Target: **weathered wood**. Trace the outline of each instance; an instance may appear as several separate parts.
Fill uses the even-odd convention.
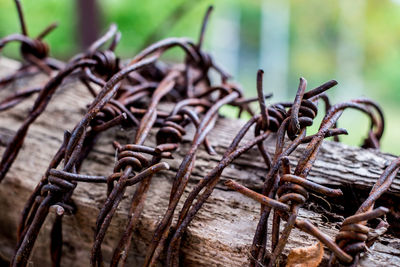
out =
[[[64,129],[71,129],[80,119],[91,99],[85,88],[75,82],[67,82],[57,93],[45,112],[31,128],[22,149],[13,166],[0,186],[0,258],[6,260],[11,257],[15,244],[16,227],[23,205],[44,172],[50,160],[61,143]],[[183,242],[183,261],[186,266],[244,266],[248,261],[249,249],[258,220],[260,207],[257,203],[225,188],[221,182],[190,226]],[[389,162],[394,159],[394,156],[371,150],[365,150],[327,141],[323,146],[309,177],[312,181],[349,189],[358,197],[364,197]],[[64,217],[64,241],[62,266],[88,266],[89,256],[97,214],[105,199],[105,185],[79,184],[73,197],[78,209],[76,214]],[[188,150],[193,129],[187,135],[174,160],[167,161],[171,167],[169,171],[164,171],[155,177],[150,188],[143,213],[133,239],[129,262],[134,266],[140,265],[157,223],[165,212],[168,202],[171,182],[183,156]],[[186,192],[216,164],[238,130],[243,124],[241,120],[220,119],[209,138],[219,155],[209,156],[203,149],[199,151],[194,171]],[[111,144],[115,137],[123,144],[133,139],[133,131],[114,129],[102,135],[99,141],[83,165],[82,173],[97,175],[107,175],[112,171],[115,160],[115,152]],[[226,169],[223,174],[223,179],[234,179],[254,189],[260,189],[266,170],[257,150],[253,149]],[[400,238],[384,236],[370,250],[367,256],[361,261],[364,266],[400,265]],[[0,154],[4,153],[4,147],[20,124],[33,102],[33,98],[8,111],[0,113]],[[125,226],[131,196],[134,188],[130,188],[113,221],[103,246],[105,259],[109,259],[113,248]],[[337,233],[339,223],[331,218],[329,223],[326,219],[328,215],[310,205],[305,209],[301,209],[300,218],[307,218],[317,225],[327,234],[332,237]],[[34,266],[39,264],[49,266],[49,235],[52,218],[50,215],[40,235],[31,260]],[[315,239],[295,229],[284,252],[286,256],[291,248],[315,244]],[[16,65],[13,61],[2,59],[0,63],[0,76],[4,75]],[[400,196],[400,180],[396,179],[387,197],[398,200]],[[19,81],[17,87],[39,84],[45,79],[41,76],[29,81]],[[295,164],[304,146],[290,157],[291,163]],[[0,99],[14,90],[16,85],[0,92]],[[267,141],[269,153],[274,151],[273,141]],[[357,207],[345,206],[345,211],[353,211]],[[399,202],[394,200],[395,207],[393,211],[398,210]],[[350,200],[338,199],[339,204]],[[153,142],[153,136],[148,144]]]

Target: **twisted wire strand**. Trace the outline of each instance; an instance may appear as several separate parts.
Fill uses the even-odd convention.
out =
[[[279,103],[282,107],[289,108],[287,116],[280,126],[277,133],[278,136],[276,144],[276,148],[273,162],[269,164],[270,168],[264,184],[263,194],[270,198],[274,198],[277,189],[280,176],[278,171],[285,156],[289,155],[302,141],[305,136],[305,129],[312,124],[318,109],[315,103],[308,99],[314,96],[318,96],[336,84],[335,82],[329,82],[322,85],[305,93],[307,82],[304,78],[301,78],[296,96],[293,103]],[[267,206],[262,205],[262,211],[260,221],[259,221],[253,241],[251,252],[253,258],[251,262],[251,266],[258,266],[264,259],[267,237],[267,223],[271,208]],[[288,148],[284,149],[284,141],[285,133],[287,133],[288,137],[293,140],[289,150]],[[295,219],[295,215],[291,217],[284,238],[289,235],[290,231]],[[280,245],[275,254],[279,255],[281,248],[286,243],[282,240]],[[266,150],[259,146],[260,151]]]
[[[361,205],[355,214],[345,219],[342,224],[341,228],[335,240],[339,247],[348,253],[353,257],[352,260],[344,263],[356,265],[361,252],[365,251],[366,247],[366,242],[370,228],[366,226],[368,220],[374,219],[380,217],[389,211],[387,208],[383,207],[374,208],[375,203],[380,197],[383,194],[388,190],[393,182],[400,167],[400,158],[395,159],[384,171],[373,187],[368,197]],[[331,255],[330,264],[335,263],[335,256]]]
[[[66,206],[78,181],[83,182],[85,178],[81,175],[78,179],[76,173],[82,160],[82,153],[87,147],[85,143],[89,138],[92,131],[103,131],[108,127],[119,124],[129,116],[126,107],[117,100],[112,103],[112,98],[121,86],[121,81],[131,73],[139,68],[152,64],[166,48],[178,45],[189,51],[189,60],[197,61],[201,58],[203,65],[209,65],[210,58],[206,55],[198,56],[200,50],[191,49],[187,41],[182,39],[163,42],[141,53],[142,59],[136,58],[126,67],[119,70],[117,57],[111,53],[119,39],[118,33],[114,34],[116,30],[112,29],[104,36],[109,36],[98,41],[90,53],[77,56],[70,61],[72,64],[83,61],[90,61],[93,67],[83,69],[89,81],[97,83],[104,88],[98,93],[93,93],[95,99],[89,107],[88,111],[69,136],[68,139],[52,160],[51,167],[43,180],[39,185],[35,193],[39,192],[46,196],[33,197],[28,206],[22,219],[21,240],[13,260],[13,265],[25,265],[42,224],[52,205]],[[113,176],[118,186],[123,177],[132,178],[131,172],[126,170],[140,167],[134,159],[140,160],[134,156],[127,160],[133,151],[126,150],[121,154],[117,162],[116,171],[123,172],[120,176]],[[61,220],[58,216],[53,226],[52,235],[56,243],[52,243],[52,256],[53,262],[59,262],[61,247]],[[174,87],[174,83],[169,82],[159,88],[162,88],[152,104],[153,108],[149,109],[143,117],[142,121],[156,118],[158,113],[155,107],[161,98]],[[128,184],[133,184],[146,178],[160,166],[159,168],[166,168],[164,164],[158,165],[157,164],[134,176],[136,179],[129,179]],[[142,143],[152,123],[139,125],[138,133],[136,138],[138,143]],[[64,159],[63,177],[52,170]],[[113,38],[109,50],[103,51],[98,50],[108,38]],[[188,110],[187,115],[196,124],[196,117]],[[95,181],[93,177],[92,182],[104,182],[104,178],[97,177]],[[195,78],[197,83],[208,78]],[[216,116],[209,117],[208,122],[213,122]],[[203,128],[202,121],[198,121],[199,128]],[[204,130],[209,132],[210,126],[206,125]],[[67,180],[73,176],[78,180]],[[87,126],[91,126],[91,131],[87,131]],[[118,203],[114,203],[113,207],[117,207]],[[234,97],[228,96],[227,101]],[[184,110],[177,115],[184,114]],[[111,190],[110,196],[115,191]],[[236,98],[236,92],[232,95]],[[61,202],[55,202],[60,198]],[[47,31],[52,31],[50,27]],[[41,37],[47,33],[45,31]],[[110,78],[105,77],[110,74]],[[62,214],[61,210],[57,213]]]
[[[53,78],[46,84],[40,92],[34,104],[32,109],[16,133],[11,141],[7,146],[6,150],[3,154],[2,159],[0,163],[0,181],[4,178],[19,152],[30,126],[41,114],[44,111],[56,90],[65,78],[76,69],[78,69],[85,66],[94,64],[94,62],[90,60],[82,60],[72,64],[68,65],[65,69],[61,71]]]
[[[161,163],[157,163],[163,158],[168,158],[172,157],[171,152],[176,149],[177,145],[173,144],[163,144],[157,146],[154,151],[154,153],[150,163],[152,172],[147,175],[144,179],[138,179],[138,177],[132,180],[136,180],[141,182],[132,197],[130,212],[128,217],[128,221],[124,232],[120,239],[118,244],[114,251],[110,266],[117,266],[121,262],[123,267],[126,263],[128,254],[127,252],[130,247],[132,239],[134,229],[136,224],[139,219],[144,204],[144,200],[150,184],[153,175],[157,172],[156,168]],[[129,183],[130,185],[134,183]]]
[[[298,210],[307,200],[309,191],[335,196],[339,193],[306,180],[322,141],[326,137],[347,133],[344,129],[336,128],[336,122],[345,108],[356,108],[371,117],[371,127],[363,146],[377,148],[384,129],[383,113],[377,104],[368,100],[357,100],[332,107],[327,113],[318,133],[306,138],[306,128],[312,125],[318,111],[317,100],[326,98],[325,91],[335,85],[336,81],[330,81],[306,93],[307,80],[301,78],[298,90],[293,103],[278,103],[267,107],[262,89],[262,70],[258,74],[258,96],[261,112],[255,116],[241,129],[216,168],[201,180],[186,200],[169,243],[168,238],[175,209],[189,180],[199,146],[204,144],[210,154],[215,153],[207,138],[208,132],[213,128],[220,106],[229,103],[253,114],[240,88],[226,81],[230,76],[215,63],[210,55],[201,49],[207,23],[212,7],[207,10],[197,44],[185,38],[169,38],[151,45],[134,57],[128,66],[122,67],[114,50],[121,36],[114,25],[84,53],[76,56],[41,92],[35,104],[39,107],[29,119],[32,123],[47,103],[40,102],[55,90],[64,76],[69,76],[62,71],[74,64],[83,64],[77,68],[83,82],[95,98],[87,112],[71,133],[65,135],[64,143],[54,157],[41,181],[28,201],[20,222],[18,246],[11,266],[25,266],[37,235],[51,207],[57,211],[51,234],[52,263],[59,264],[61,258],[62,234],[62,215],[75,212],[71,196],[78,182],[107,183],[107,199],[96,220],[96,230],[91,259],[92,265],[102,265],[101,245],[113,216],[128,186],[139,183],[131,202],[131,208],[125,230],[113,254],[111,266],[125,265],[134,227],[141,213],[152,176],[159,171],[168,169],[168,165],[160,161],[164,158],[170,158],[186,133],[185,126],[192,122],[196,129],[191,149],[184,159],[173,182],[168,209],[155,232],[145,260],[145,266],[154,266],[163,249],[167,245],[167,266],[179,266],[179,248],[182,234],[218,182],[225,167],[256,144],[269,170],[262,194],[258,198],[262,205],[262,215],[253,241],[252,254],[257,263],[264,259],[267,229],[266,224],[270,210],[274,208],[274,221],[278,226],[273,229],[273,255],[269,265],[274,263],[286,243],[292,228],[296,227],[317,237],[334,252],[341,261],[348,262],[349,253],[359,253],[366,231],[360,218],[345,221],[337,239],[338,246],[306,222],[296,219]],[[116,144],[118,151],[113,173],[108,177],[79,174],[80,165],[92,147],[96,135],[116,125],[138,126],[134,143],[123,146]],[[53,66],[62,66],[48,58],[48,47],[40,40],[56,26],[51,25],[35,39],[28,38],[21,7],[16,0],[23,33],[0,40],[0,49],[10,41],[20,41],[24,59],[41,70],[50,73]],[[182,48],[186,54],[184,69],[155,63],[165,51],[176,46]],[[310,143],[292,175],[287,157],[302,143]],[[1,102],[0,108],[9,108],[19,103],[27,96],[36,92],[27,90]],[[163,113],[156,108],[163,97],[171,97],[178,102],[171,114]],[[272,160],[262,142],[272,133],[277,133],[276,151]],[[162,125],[156,136],[158,146],[154,148],[143,146],[150,130],[158,123]],[[213,68],[221,76],[221,86],[211,86],[208,71]],[[241,140],[253,124],[256,138],[240,146]],[[381,194],[389,182],[381,181],[382,187],[372,189],[373,198]],[[288,222],[279,239],[279,223],[281,217]],[[359,239],[354,245],[347,241],[355,232]],[[103,89],[97,93],[89,83],[99,84]],[[148,103],[148,110],[142,110],[138,102]],[[64,158],[64,168],[60,170],[55,169]],[[292,142],[285,148],[285,134]],[[374,214],[370,207],[361,214]],[[104,50],[99,49],[109,41],[109,46]],[[25,134],[31,122],[27,122]],[[231,183],[231,187],[241,188]],[[380,214],[386,210],[379,208]],[[136,114],[142,118],[138,121]]]
[[[121,201],[127,186],[142,181],[140,188],[145,183],[149,184],[152,176],[155,172],[151,172],[146,176],[140,175],[142,179],[129,183],[128,180],[130,175],[135,171],[141,171],[149,162],[136,152],[141,152],[153,154],[156,153],[155,158],[151,161],[153,165],[148,167],[144,172],[151,170],[155,170],[154,168],[166,153],[170,156],[170,152],[161,153],[159,148],[165,148],[162,146],[155,150],[142,145],[146,139],[157,118],[157,106],[162,98],[174,88],[176,82],[175,81],[181,72],[175,70],[171,70],[162,81],[156,89],[153,94],[147,110],[140,122],[136,132],[134,144],[128,145],[129,149],[125,151],[128,147],[126,146],[120,148],[122,152],[118,159],[117,163],[114,169],[114,174],[110,176],[108,184],[108,196],[104,205],[97,218],[95,239],[91,255],[91,262],[92,266],[103,264],[102,263],[101,245],[109,225],[117,207]],[[134,213],[139,215],[129,218],[126,228],[121,240],[126,240],[127,236],[131,236],[135,220],[140,214],[142,210],[138,209]],[[125,247],[121,241],[115,251],[113,258],[113,263],[118,264],[121,257],[120,251]],[[135,205],[135,199],[132,199],[131,207]],[[167,146],[166,148],[174,149],[176,146]],[[115,180],[117,181],[116,185],[111,184]],[[118,178],[117,173],[122,173]],[[145,187],[143,191],[148,190]]]
[[[223,105],[231,102],[238,98],[239,94],[236,90],[232,90],[231,93],[223,97],[214,103],[201,120],[197,128],[193,139],[191,148],[189,152],[183,160],[174,179],[173,186],[172,186],[168,208],[163,218],[157,227],[150,246],[147,252],[144,266],[154,266],[154,265],[159,257],[161,252],[164,248],[166,238],[170,230],[170,226],[172,222],[172,217],[176,208],[176,206],[181,197],[190,177],[191,171],[194,165],[195,155],[199,145],[203,143],[208,133],[213,127],[219,108]]]
[[[164,122],[159,130],[156,135],[157,144],[161,144],[170,143],[177,144],[182,142],[182,137],[186,134],[186,130],[184,128],[188,123],[192,122],[197,129],[201,121],[200,120],[196,111],[196,110],[200,112],[212,105],[208,100],[195,98],[191,99],[190,98],[181,101],[177,103],[170,115],[164,120]],[[215,154],[214,150],[210,144],[207,136],[204,141],[204,145],[206,150],[209,154]],[[194,109],[189,109],[188,106],[194,106]]]
[[[24,15],[21,4],[19,0],[15,0],[16,8],[18,13],[19,21],[21,28],[21,34],[12,34],[0,40],[0,50],[10,42],[21,42],[20,51],[22,57],[27,64],[18,69],[16,72],[2,80],[1,83],[2,86],[6,85],[18,78],[31,74],[32,73],[24,71],[25,66],[34,66],[36,70],[42,71],[45,73],[50,74],[52,69],[59,69],[57,65],[47,64],[47,60],[49,53],[49,46],[42,39],[50,33],[57,27],[57,23],[52,23],[47,27],[35,38],[30,38],[28,35],[27,27],[25,22]]]
[[[269,136],[270,132],[276,132],[285,119],[288,115],[283,105],[278,104],[264,109],[266,113],[266,116],[258,115],[252,118],[242,129],[234,140],[217,167],[215,168],[203,179],[199,183],[188,196],[180,213],[175,232],[168,247],[167,260],[167,264],[170,266],[178,266],[178,255],[180,240],[183,233],[188,225],[210,194],[217,183],[223,170],[234,158],[238,157],[253,146],[260,143]],[[256,131],[258,134],[254,142],[248,143],[239,148],[237,148],[241,140],[253,124],[256,124]],[[262,92],[262,86],[258,86],[259,98],[259,102],[264,101],[265,97]],[[268,129],[262,128],[266,126],[262,124],[262,118],[268,117]],[[206,187],[206,190],[199,196],[198,196],[201,190]],[[198,201],[192,206],[192,202],[198,197]],[[261,134],[261,129],[265,132]]]
[[[70,172],[76,169],[76,165],[80,159],[80,154],[87,133],[86,129],[89,125],[91,121],[96,115],[112,97],[119,88],[119,82],[127,76],[131,72],[148,65],[155,61],[157,57],[152,57],[132,65],[126,67],[112,77],[104,86],[90,106],[88,111],[77,125],[69,136],[68,140],[58,152],[52,160],[51,165],[57,165],[64,157],[64,171]],[[54,198],[53,194],[48,194],[37,206],[34,211],[36,212],[30,216],[32,219],[31,223],[27,225],[22,232],[25,232],[18,245],[12,261],[11,266],[26,266],[31,252],[37,236],[49,212],[49,208]],[[36,205],[31,205],[35,198],[31,198],[27,209],[24,209],[25,219],[31,207]],[[34,193],[36,194],[42,187],[46,185],[46,180],[40,182]],[[68,192],[62,195],[65,203],[70,197],[72,192]]]
[[[117,207],[121,201],[127,186],[131,186],[152,175],[158,172],[169,168],[168,164],[164,163],[156,163],[152,162],[152,165],[148,164],[151,162],[142,154],[153,155],[157,155],[159,159],[170,156],[170,154],[164,152],[164,155],[157,150],[146,146],[138,145],[126,145],[119,148],[118,151],[118,159],[114,168],[114,173],[107,178],[108,190],[108,197],[97,218],[96,223],[95,240],[92,248],[91,257],[91,264],[94,265],[102,263],[101,248],[101,244],[104,239],[107,229],[115,212]],[[114,187],[114,181],[118,181]]]
[[[171,76],[170,78],[166,77],[153,94],[151,103],[147,111],[143,116],[135,137],[135,143],[140,144],[144,142],[148,132],[156,118],[157,111],[155,108],[161,97],[173,89],[175,85],[177,85],[176,81],[172,83],[167,80],[175,79],[176,75],[180,75],[180,73],[170,71]],[[168,39],[155,44],[146,49],[134,58],[132,62],[135,62],[136,60],[145,58],[152,54],[156,53],[159,56],[164,51],[169,48],[177,45],[183,47],[189,54],[188,62],[190,59],[197,61],[196,57],[191,54],[190,47],[186,45],[184,40],[172,39]],[[183,133],[182,128],[170,118],[165,124],[164,126],[172,126],[180,132],[180,134]],[[137,199],[141,196],[146,189],[146,185],[152,177],[148,177],[140,186],[142,192],[138,194]],[[117,263],[121,257],[120,256],[121,249],[120,246],[115,250],[113,261]],[[183,111],[191,118],[196,125],[197,119],[193,112]],[[132,227],[134,219],[133,219],[128,223],[128,227],[123,238],[128,235]],[[100,253],[94,256],[98,262],[102,261]],[[135,209],[135,213],[132,218],[140,214],[140,209]],[[133,203],[138,203],[135,198],[132,201],[132,207],[139,205]],[[177,115],[183,112],[178,108],[176,107]],[[117,198],[114,202],[114,206],[118,206],[118,201]],[[114,188],[109,196],[111,197],[116,188]],[[202,127],[201,122],[199,122],[198,127]],[[211,120],[215,120],[215,115]],[[210,126],[206,126],[207,130]],[[175,148],[177,144],[173,144]],[[123,188],[122,184],[119,188]],[[117,195],[123,195],[123,191],[122,193]],[[92,264],[96,263],[92,260]],[[126,258],[126,255],[121,258]]]
[[[379,104],[369,99],[358,99],[357,102],[366,106],[373,110],[377,113],[378,117],[372,116],[374,115],[370,116],[371,120],[371,124],[370,129],[368,133],[368,136],[365,138],[361,147],[366,148],[380,149],[380,140],[383,134],[385,125],[385,121],[383,111]],[[371,114],[375,114],[373,113],[371,111]]]
[[[359,254],[364,251],[365,251],[366,247],[365,243],[368,238],[368,235],[370,228],[366,226],[365,227],[366,221],[373,219],[378,218],[385,214],[390,210],[384,207],[379,207],[379,208],[354,215],[346,218],[343,222],[339,232],[336,236],[335,241],[342,250],[353,257],[348,261],[338,258],[341,262],[346,264],[353,263],[355,266],[357,263]]]
[[[252,121],[244,127],[235,139],[230,148],[225,154],[227,162],[225,164],[227,165],[220,165],[215,169],[211,172],[212,174],[200,182],[196,187],[191,193],[185,202],[184,206],[181,211],[177,226],[176,225],[177,230],[174,234],[168,249],[167,260],[167,264],[176,266],[178,263],[178,258],[177,253],[179,249],[180,238],[185,229],[196,213],[211,193],[223,170],[232,159],[228,159],[229,154],[235,149],[244,135],[248,130],[252,124],[256,123],[262,117],[253,117]],[[202,195],[199,200],[194,207],[189,211],[191,205],[194,200],[201,190],[203,188],[208,185],[209,186],[205,192]],[[268,136],[269,132],[268,132],[259,138],[258,142],[254,143],[250,146],[244,146],[240,153],[236,154],[236,158],[242,153],[248,150],[252,146],[264,139]],[[271,108],[272,116],[277,115],[277,119],[273,120],[275,122],[281,121],[282,117],[280,112],[274,112],[275,110]],[[263,95],[260,99],[264,99]]]
[[[307,198],[306,191],[300,184],[293,184],[293,180],[291,183],[287,183],[280,186],[277,193],[280,198],[279,199],[283,201],[291,200],[293,206],[292,207],[291,213],[287,219],[287,224],[286,224],[281,237],[278,242],[277,238],[279,234],[279,223],[278,212],[274,212],[274,223],[272,247],[273,251],[270,261],[269,266],[272,266],[279,255],[282,251],[288,239],[291,229],[295,226],[298,209],[304,202]],[[330,128],[335,126],[337,120],[345,108],[353,108],[361,110],[368,114],[371,114],[365,106],[361,106],[357,100],[355,100],[350,102],[337,105],[331,108],[322,123],[319,132],[311,140],[303,156],[299,161],[294,174],[300,177],[306,178],[314,162],[321,143],[323,139],[329,131]],[[347,254],[335,246],[335,251],[338,257],[345,261],[348,261],[352,258]],[[286,191],[286,195],[281,193]],[[327,195],[327,191],[323,194]]]
[[[271,254],[269,266],[273,266],[277,258],[281,253],[289,237],[291,229],[296,226],[296,219],[298,210],[307,200],[309,195],[309,191],[331,197],[337,197],[342,195],[341,190],[328,188],[315,183],[299,176],[290,174],[290,167],[288,158],[286,156],[282,161],[282,167],[284,174],[280,177],[279,186],[276,192],[278,199],[278,201],[289,205],[290,209],[289,214],[284,217],[287,223],[279,238],[279,229],[281,217],[281,211],[275,209],[273,217],[272,240],[271,244],[272,254]]]
[[[110,64],[115,67],[115,64],[118,64],[118,59],[112,56],[112,52],[104,54],[98,51],[93,51],[94,55],[93,59],[82,57],[78,57],[72,60],[46,83],[41,89],[29,89],[24,92],[5,100],[3,109],[9,108],[19,103],[28,96],[35,92],[39,92],[32,109],[27,116],[10,143],[8,144],[5,152],[2,157],[0,164],[0,181],[4,178],[19,152],[24,142],[25,137],[29,129],[30,125],[34,123],[37,118],[42,114],[51,100],[55,92],[60,86],[65,78],[69,76],[77,70],[86,69],[95,66],[100,66],[99,68],[105,68],[106,71],[110,71]],[[35,41],[35,42],[23,35],[15,35],[13,38],[7,37],[0,41],[0,48],[4,46],[4,44],[14,39],[19,40],[30,47],[40,46],[41,40]],[[118,118],[107,126],[124,119],[124,115],[120,113]],[[39,59],[38,55],[34,55],[29,52],[30,50],[25,53]],[[132,120],[133,115],[128,111],[124,113],[131,115],[129,116]],[[106,55],[106,57],[100,57],[95,55]],[[113,68],[114,72],[119,68]],[[45,32],[41,35],[41,36],[45,35]],[[108,37],[107,33],[104,37]]]

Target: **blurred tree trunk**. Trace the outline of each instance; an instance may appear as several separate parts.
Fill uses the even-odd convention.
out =
[[[77,29],[78,39],[80,43],[81,48],[85,49],[98,38],[99,32],[99,21],[100,21],[98,4],[96,0],[77,0],[76,4],[78,19]]]

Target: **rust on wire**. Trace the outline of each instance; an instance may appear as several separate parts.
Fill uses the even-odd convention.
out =
[[[375,203],[380,197],[383,194],[389,189],[394,179],[400,168],[400,158],[397,158],[385,169],[373,187],[367,199],[360,206],[355,214],[345,219],[342,223],[340,231],[337,235],[335,240],[339,247],[346,252],[352,255],[352,260],[343,263],[352,263],[353,267],[357,265],[359,259],[360,253],[365,251],[367,248],[366,240],[367,241],[370,228],[366,226],[368,220],[378,218],[390,211],[387,208],[383,207],[374,208]],[[334,263],[336,258],[333,254],[330,260],[330,264]]]
[[[6,85],[20,78],[34,74],[39,72],[43,72],[50,76],[53,70],[58,70],[64,67],[64,63],[55,59],[49,58],[49,45],[42,40],[58,26],[55,22],[46,28],[35,38],[30,38],[28,35],[27,25],[26,25],[22,6],[19,0],[15,0],[18,15],[21,29],[21,34],[12,34],[0,40],[0,52],[8,43],[17,42],[21,43],[20,50],[24,62],[20,68],[15,72],[7,76],[0,79],[0,86],[4,87]]]
[[[56,168],[64,159],[64,166],[62,171],[73,174],[77,173],[77,171],[84,158],[81,154],[84,150],[84,147],[90,137],[90,124],[99,112],[113,96],[120,87],[120,81],[132,72],[145,67],[153,63],[156,58],[152,57],[127,66],[123,68],[107,81],[90,106],[87,112],[71,133],[67,132],[64,138],[64,142],[54,157],[49,166],[48,170],[40,182],[27,203],[19,227],[19,231],[16,251],[11,263],[12,266],[26,266],[38,233],[40,230],[51,206],[56,205],[62,207],[71,207],[71,202],[70,198],[77,184],[78,180],[74,180],[68,181],[68,176],[60,177],[56,177],[50,176],[50,171]],[[60,258],[57,254],[62,244],[61,235],[61,223],[58,218],[53,225],[52,236],[59,238],[52,243],[52,259],[57,261],[52,264],[59,265]],[[97,62],[90,59],[78,59],[76,63],[72,63],[69,69],[73,69],[75,65],[88,62],[93,65]],[[54,90],[54,82],[46,84],[50,89]],[[65,74],[56,80],[59,81]],[[61,74],[66,73],[64,70]],[[56,77],[60,77],[59,73]],[[95,182],[99,182],[97,178]]]
[[[29,89],[3,100],[0,105],[0,110],[5,110],[10,108],[21,102],[25,98],[37,92],[39,93],[31,110],[7,146],[0,163],[0,181],[3,180],[18,154],[24,142],[25,137],[29,130],[29,128],[44,111],[55,93],[65,79],[76,71],[83,71],[91,73],[90,69],[93,68],[100,75],[107,72],[109,75],[114,73],[119,69],[116,65],[120,61],[113,55],[112,51],[105,50],[104,53],[98,50],[105,42],[114,37],[113,44],[116,36],[116,26],[112,25],[107,33],[91,46],[86,53],[77,56],[70,60],[63,68],[59,69],[57,73],[52,75],[45,85],[40,88],[35,88]],[[105,82],[99,77],[93,74],[91,75],[104,84]],[[102,57],[97,55],[105,53],[109,57]],[[89,90],[92,94],[96,95],[93,90]]]
[[[270,209],[274,209],[272,248],[269,264],[273,266],[277,258],[281,253],[289,237],[292,228],[296,227],[308,233],[313,235],[334,252],[342,261],[348,261],[352,258],[317,228],[312,226],[308,221],[297,220],[297,211],[308,198],[308,191],[331,197],[338,197],[343,194],[340,190],[327,188],[305,179],[309,172],[316,157],[321,141],[327,137],[348,133],[345,129],[336,129],[336,122],[345,108],[354,108],[362,111],[371,117],[371,128],[378,126],[376,136],[380,137],[383,123],[378,123],[368,106],[371,102],[367,100],[356,100],[334,106],[327,105],[327,114],[317,134],[309,136],[305,136],[305,128],[311,125],[317,113],[316,102],[321,99],[328,103],[325,91],[337,84],[336,81],[330,81],[306,93],[305,89],[306,81],[301,79],[297,95],[293,103],[279,103],[266,108],[262,91],[262,71],[259,71],[257,77],[257,85],[261,114],[253,117],[239,132],[217,166],[199,182],[191,192],[185,201],[167,249],[167,266],[179,266],[179,248],[182,235],[190,222],[207,199],[218,182],[223,170],[227,166],[236,158],[256,144],[269,170],[264,191],[261,195],[246,188],[233,181],[226,182],[227,186],[244,194],[260,202],[263,210],[254,240],[252,253],[254,261],[250,264],[257,265],[264,261],[267,228],[266,224]],[[307,151],[292,175],[287,156],[291,154],[300,143],[310,143]],[[277,146],[273,161],[267,154],[262,142],[272,132],[277,132]],[[256,124],[255,131],[256,138],[238,148],[239,143],[253,124]],[[287,223],[280,236],[279,232],[279,222],[286,219]],[[293,142],[284,148],[285,132]],[[282,176],[277,170],[282,169]]]
[[[114,24],[85,51],[73,57],[66,63],[50,58],[48,45],[42,39],[57,26],[53,23],[34,39],[29,37],[20,1],[15,0],[19,16],[22,34],[13,34],[0,40],[0,50],[10,42],[20,42],[23,64],[16,72],[0,80],[0,86],[4,87],[17,79],[40,72],[48,74],[50,79],[42,86],[22,90],[0,101],[0,111],[9,110],[37,93],[35,103],[5,150],[0,163],[0,181],[4,178],[19,152],[30,127],[45,110],[56,91],[67,77],[76,76],[94,98],[82,118],[71,131],[65,131],[63,142],[48,166],[47,170],[28,200],[23,210],[17,233],[17,246],[10,266],[27,266],[38,234],[50,212],[54,210],[56,214],[51,233],[50,249],[53,266],[60,266],[62,252],[62,217],[77,212],[71,197],[79,183],[105,184],[106,199],[97,216],[93,244],[90,257],[92,266],[103,266],[102,244],[116,211],[126,194],[127,188],[135,185],[135,191],[131,197],[129,214],[121,236],[110,260],[110,266],[126,266],[135,228],[141,216],[152,179],[157,173],[170,169],[166,160],[171,159],[183,141],[189,125],[193,125],[195,130],[188,153],[184,156],[172,182],[168,206],[157,226],[147,250],[143,266],[155,266],[165,252],[165,266],[179,266],[180,250],[183,235],[218,183],[225,168],[252,148],[257,147],[265,166],[266,174],[262,192],[258,193],[232,180],[225,181],[224,185],[260,203],[260,217],[251,246],[250,266],[275,266],[295,227],[315,237],[333,252],[330,263],[356,264],[361,253],[366,249],[369,229],[366,221],[383,216],[389,209],[382,207],[374,208],[375,202],[390,186],[400,167],[399,158],[387,167],[356,214],[345,219],[334,241],[308,221],[298,219],[298,212],[307,201],[310,193],[326,197],[342,197],[342,191],[320,185],[307,179],[324,139],[333,136],[336,141],[348,131],[337,127],[339,118],[346,109],[360,110],[370,118],[370,127],[361,147],[378,149],[385,125],[382,109],[376,102],[368,99],[357,99],[332,105],[326,92],[338,83],[333,79],[307,92],[307,81],[301,77],[293,102],[280,102],[266,105],[266,99],[272,97],[263,92],[263,70],[257,72],[257,97],[245,99],[241,87],[230,81],[231,76],[220,67],[209,54],[202,49],[206,30],[212,7],[208,8],[203,20],[198,41],[172,37],[154,43],[145,48],[124,65],[114,52],[122,36]],[[200,180],[188,194],[179,213],[177,221],[173,224],[176,209],[190,180],[199,147],[203,146],[210,156],[216,154],[208,135],[217,121],[220,108],[225,105],[239,107],[239,116],[245,111],[252,116],[238,132],[216,166]],[[135,136],[125,145],[115,141],[116,159],[114,167],[106,176],[81,174],[80,169],[101,134],[113,127],[135,128]],[[176,47],[181,48],[185,55],[184,62],[164,65],[160,58],[165,52]],[[319,111],[318,103],[325,102],[325,115],[316,134],[307,135],[307,128],[314,124]],[[302,143],[306,146],[294,169],[290,167],[289,157]],[[268,153],[264,141],[271,136],[276,136],[275,153]],[[155,133],[156,145],[152,147],[145,144],[151,133]],[[257,100],[260,111],[257,115],[249,105]],[[174,104],[168,112],[160,106],[163,101]],[[272,235],[268,237],[268,219],[272,212]],[[210,78],[210,70],[216,71],[219,81]],[[253,137],[246,142],[242,141],[253,129]],[[279,224],[287,222],[281,232]],[[271,250],[266,247],[270,238]]]

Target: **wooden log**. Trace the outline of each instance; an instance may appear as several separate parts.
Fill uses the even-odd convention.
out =
[[[49,162],[61,143],[64,129],[71,130],[85,112],[86,106],[92,100],[86,89],[76,81],[70,80],[65,83],[56,94],[47,109],[31,128],[24,145],[14,164],[0,186],[0,259],[6,263],[12,256],[16,241],[16,228],[23,206],[47,167]],[[260,206],[256,202],[226,188],[221,182],[191,224],[182,242],[182,258],[184,266],[244,266],[248,261],[249,249],[259,217]],[[323,232],[333,238],[337,232],[343,215],[347,216],[354,212],[384,169],[396,157],[378,151],[361,149],[327,141],[323,145],[309,177],[313,181],[343,189],[348,197],[334,200],[330,206],[316,197],[312,197],[307,205],[300,211],[299,218],[306,218],[320,227]],[[62,266],[88,266],[90,249],[92,244],[96,217],[105,200],[105,185],[81,184],[75,190],[73,199],[77,206],[77,213],[71,216],[64,216],[64,240]],[[174,159],[168,161],[171,167],[168,171],[161,172],[153,179],[141,218],[134,235],[128,261],[133,266],[140,266],[157,223],[165,212],[168,202],[171,183],[182,158],[188,150],[193,132],[191,127]],[[220,118],[209,137],[218,154],[210,157],[203,149],[199,150],[194,170],[183,199],[198,180],[214,167],[238,130],[243,125],[244,121]],[[116,139],[123,144],[132,141],[134,131],[116,128],[104,133],[83,165],[82,173],[96,175],[107,175],[111,173],[115,162],[115,151],[112,146],[112,141]],[[222,180],[233,179],[257,191],[261,188],[266,171],[264,164],[256,148],[254,148],[223,171]],[[361,260],[362,266],[400,266],[400,238],[388,235],[382,236],[370,249]],[[0,155],[4,152],[5,146],[19,126],[33,102],[34,96],[27,101],[0,115]],[[103,245],[104,256],[107,262],[126,222],[129,204],[134,188],[129,188],[113,220]],[[32,266],[40,265],[49,266],[49,235],[53,214],[46,221],[37,241],[31,258]],[[398,222],[400,190],[400,180],[396,179],[390,190],[383,198],[382,204],[392,205],[390,218],[395,226]],[[315,238],[294,229],[284,253],[284,258],[292,248],[308,246],[316,242]],[[0,99],[17,89],[42,83],[47,79],[42,74],[33,78],[22,80],[0,92]],[[17,66],[15,62],[4,58],[0,62],[0,76],[5,75]],[[290,158],[291,164],[296,163],[304,148],[302,145]],[[268,150],[271,154],[274,150],[274,141],[267,141]],[[154,145],[154,131],[148,143]],[[324,263],[330,254],[326,249]],[[251,134],[244,139],[249,140]]]

